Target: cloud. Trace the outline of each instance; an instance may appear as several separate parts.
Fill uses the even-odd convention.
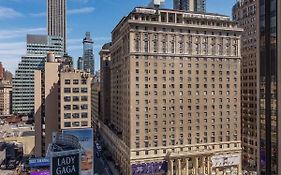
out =
[[[35,17],[45,17],[46,16],[46,12],[42,12],[38,13],[34,13],[30,14],[30,16]]]
[[[18,12],[15,10],[11,8],[3,7],[0,6],[0,19],[8,18],[12,18],[24,16],[19,12]]]
[[[22,28],[16,29],[4,30],[0,30],[0,40],[7,39],[15,38],[19,37],[23,37],[27,35],[25,34],[41,34],[46,32],[46,29],[42,27],[38,28]]]
[[[86,7],[82,8],[72,9],[68,10],[68,14],[82,14],[87,13],[91,13],[96,9],[93,7]]]
[[[88,0],[72,0],[72,1],[76,2],[74,1],[81,3],[88,3],[90,1]]]
[[[83,7],[85,8],[70,9],[67,11],[68,15],[84,14],[85,13],[91,13],[96,9],[93,7]],[[30,16],[35,17],[46,17],[46,12],[41,12],[37,13],[31,13]]]
[[[17,29],[12,29],[8,30],[0,29],[0,60],[4,65],[6,69],[14,73],[17,68],[22,56],[26,54],[26,44],[25,40],[26,34],[40,34],[45,33],[46,29],[44,28],[21,28]]]
[[[25,55],[26,51],[26,46],[25,42],[0,42],[0,61],[3,63],[5,68],[10,71],[14,74],[14,73],[17,68],[19,62],[20,62],[22,54],[23,55]]]

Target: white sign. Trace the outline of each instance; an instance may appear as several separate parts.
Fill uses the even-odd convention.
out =
[[[137,8],[136,7],[136,12],[146,14],[155,14],[156,12],[156,10],[151,9]]]
[[[241,155],[239,154],[230,154],[228,155],[216,155],[211,158],[212,163],[212,167],[223,167],[227,166],[240,165],[241,163]]]

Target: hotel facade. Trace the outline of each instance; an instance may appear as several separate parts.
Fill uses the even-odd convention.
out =
[[[150,171],[155,174],[215,174],[242,174],[241,167],[241,139],[240,74],[240,61],[241,57],[240,48],[241,43],[240,38],[242,30],[226,16],[214,14],[147,8],[135,8],[130,14],[122,19],[112,32],[112,44],[109,49],[110,53],[110,117],[100,116],[107,119],[107,123],[101,122],[100,131],[107,145],[120,169],[122,174],[135,174]]]

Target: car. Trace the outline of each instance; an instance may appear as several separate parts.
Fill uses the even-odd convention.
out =
[[[15,168],[15,164],[11,163],[9,163],[7,167],[7,169],[11,170]]]

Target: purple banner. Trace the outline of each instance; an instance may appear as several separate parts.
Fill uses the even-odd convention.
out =
[[[31,174],[29,175],[50,175],[50,172],[31,172]]]
[[[147,175],[158,174],[162,174],[167,172],[167,162],[152,162],[150,163],[134,164],[132,166],[132,175]]]

